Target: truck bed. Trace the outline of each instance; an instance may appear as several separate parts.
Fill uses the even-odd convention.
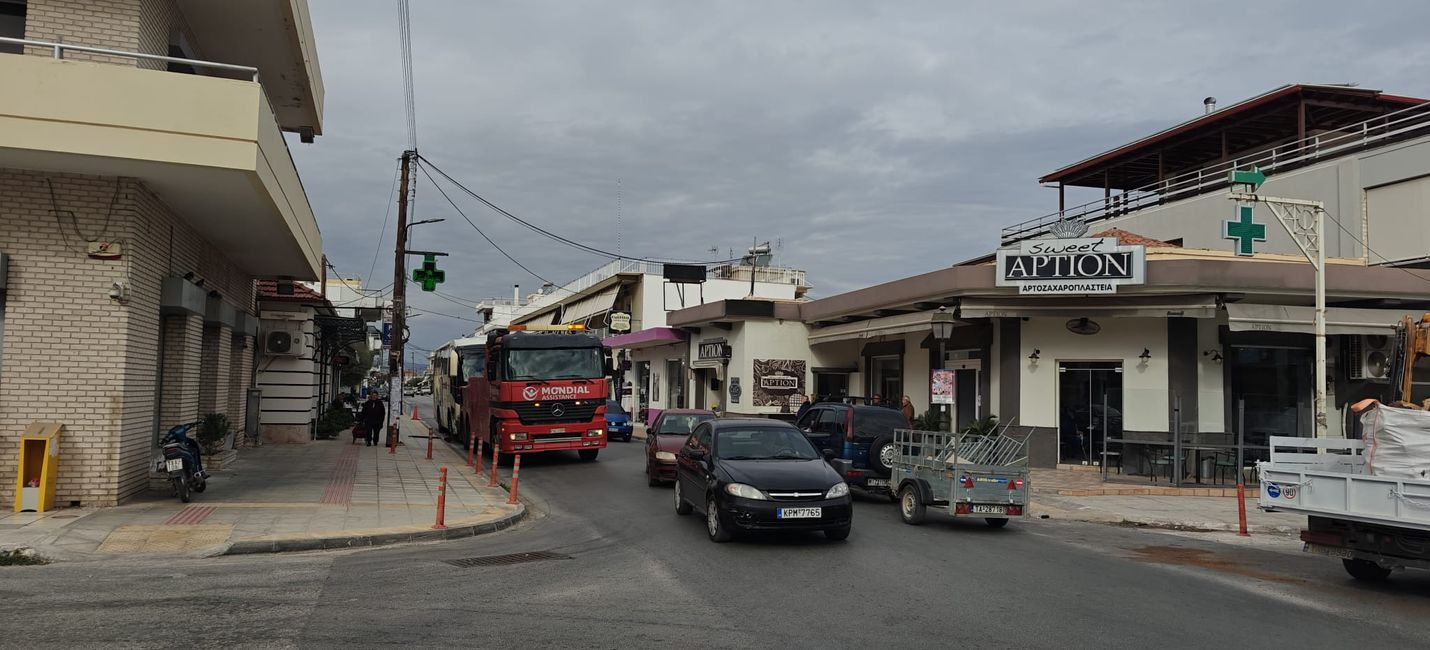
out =
[[[1430,531],[1430,481],[1369,475],[1364,455],[1365,449],[1362,440],[1342,439],[1318,439],[1280,436],[1271,438],[1271,461],[1258,464],[1261,485],[1259,503],[1261,509],[1354,521],[1377,525]]]

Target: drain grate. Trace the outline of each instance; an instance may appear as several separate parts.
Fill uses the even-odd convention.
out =
[[[534,551],[501,555],[465,558],[443,561],[448,564],[459,567],[474,567],[506,565],[547,560],[563,560],[572,559],[571,556],[547,551]]]

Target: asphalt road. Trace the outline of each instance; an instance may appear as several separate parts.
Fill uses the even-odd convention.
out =
[[[707,540],[699,517],[674,515],[669,488],[647,488],[641,469],[642,445],[615,443],[593,464],[562,455],[523,462],[521,492],[535,514],[511,531],[467,540],[359,551],[187,560],[154,559],[0,568],[0,643],[5,647],[362,647],[419,643],[434,647],[549,648],[806,648],[1091,647],[1262,648],[1430,647],[1430,574],[1404,573],[1379,587],[1353,583],[1335,561],[1300,554],[1293,540],[1135,530],[1047,520],[1019,521],[1000,531],[976,523],[904,525],[888,501],[859,501],[850,540],[833,543],[816,534],[715,545]],[[442,561],[544,550],[570,558],[460,569]]]

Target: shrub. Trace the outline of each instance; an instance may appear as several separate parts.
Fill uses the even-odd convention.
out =
[[[960,430],[960,433],[970,433],[980,435],[989,435],[998,431],[998,417],[995,415],[988,415],[986,417],[973,421]]]
[[[209,413],[201,418],[196,435],[196,439],[205,454],[212,455],[220,452],[225,441],[231,433],[231,426],[226,415],[222,413]]]
[[[350,410],[344,407],[337,407],[328,409],[318,421],[317,426],[318,437],[324,439],[336,437],[340,433],[354,426],[355,420]]]

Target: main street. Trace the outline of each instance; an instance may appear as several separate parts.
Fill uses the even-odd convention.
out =
[[[596,463],[580,463],[574,456],[532,457],[522,467],[521,495],[534,510],[530,519],[510,531],[464,540],[359,551],[179,560],[164,558],[0,568],[0,618],[7,632],[0,643],[9,647],[187,647],[241,644],[259,647],[359,647],[388,644],[518,648],[941,647],[1424,647],[1430,643],[1430,577],[1403,573],[1379,587],[1353,583],[1335,561],[1302,555],[1289,538],[1237,538],[1119,528],[1049,520],[1021,521],[997,531],[978,523],[905,526],[887,500],[857,502],[854,533],[847,542],[830,542],[817,535],[711,544],[698,517],[674,515],[670,488],[647,488],[641,469],[643,446],[638,442],[611,444]],[[447,560],[545,550],[569,558],[460,569]]]

